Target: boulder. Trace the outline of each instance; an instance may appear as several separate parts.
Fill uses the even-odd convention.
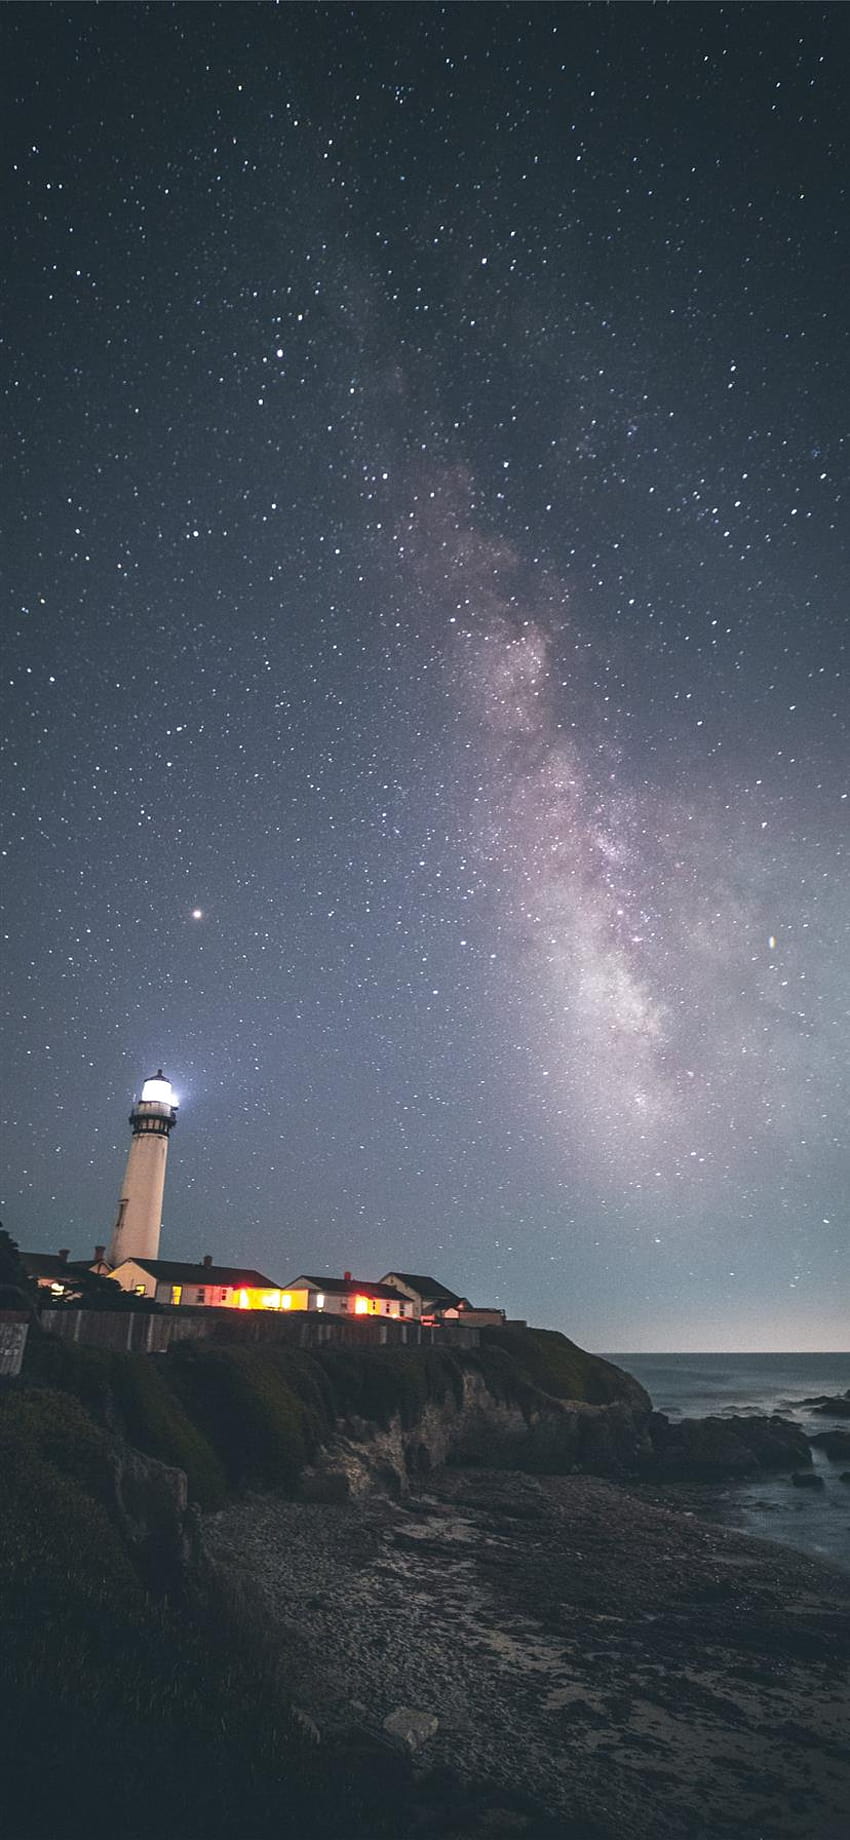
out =
[[[186,1473],[117,1441],[107,1454],[112,1510],[149,1588],[157,1594],[180,1596],[190,1563],[197,1554],[199,1534],[196,1515],[187,1505],[188,1487]]]
[[[760,1467],[767,1469],[782,1469],[810,1463],[809,1440],[797,1426],[777,1415],[768,1418],[757,1416],[740,1416],[724,1421],[734,1426],[736,1432],[756,1457]]]
[[[814,1471],[794,1472],[791,1477],[791,1481],[794,1487],[821,1490],[825,1487],[824,1479]]]
[[[653,1413],[649,1426],[654,1453],[653,1472],[664,1480],[712,1481],[745,1476],[758,1470],[758,1462],[752,1451],[725,1421],[715,1418],[683,1420],[673,1424],[662,1413]]]
[[[838,1429],[812,1435],[808,1440],[810,1444],[819,1447],[831,1461],[836,1461],[850,1457],[850,1432]]]
[[[384,1719],[383,1728],[387,1735],[410,1752],[417,1750],[437,1732],[439,1721],[435,1715],[407,1707],[400,1707]]]
[[[763,1470],[792,1469],[812,1462],[808,1441],[799,1429],[779,1417],[740,1416],[725,1418],[685,1419],[673,1424],[664,1414],[654,1413],[648,1424],[654,1454],[652,1472],[664,1480],[711,1481],[740,1478]]]

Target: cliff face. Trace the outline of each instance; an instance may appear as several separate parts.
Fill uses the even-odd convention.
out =
[[[528,1389],[521,1401],[504,1396],[481,1372],[469,1367],[462,1374],[462,1392],[425,1405],[415,1424],[406,1426],[396,1412],[385,1426],[352,1414],[339,1423],[301,1479],[301,1498],[337,1501],[379,1491],[398,1499],[407,1495],[411,1485],[447,1463],[562,1475],[576,1470],[599,1475],[631,1474],[652,1455],[647,1428],[650,1407],[640,1387],[635,1396],[603,1405],[556,1399]]]
[[[632,1377],[551,1331],[513,1327],[485,1332],[476,1350],[333,1347],[308,1352],[281,1346],[181,1346],[162,1357],[119,1356],[41,1340],[33,1379],[75,1394],[125,1456],[115,1460],[111,1505],[135,1548],[153,1552],[174,1546],[185,1503],[171,1505],[165,1474],[185,1471],[189,1500],[208,1509],[245,1490],[338,1499],[375,1490],[398,1497],[430,1471],[449,1463],[558,1474],[581,1470],[605,1475],[632,1474],[649,1456],[650,1399]]]

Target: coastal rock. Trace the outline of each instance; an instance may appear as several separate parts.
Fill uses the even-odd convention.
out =
[[[842,1395],[824,1395],[804,1400],[803,1404],[811,1407],[816,1414],[845,1418],[850,1418],[850,1390]]]
[[[635,1474],[653,1455],[647,1431],[648,1412],[635,1412],[627,1402],[599,1406],[534,1394],[522,1405],[497,1396],[474,1368],[462,1374],[462,1394],[426,1404],[414,1425],[404,1426],[398,1413],[385,1425],[353,1415],[341,1420],[310,1467],[302,1473],[299,1492],[303,1501],[336,1502],[378,1494],[397,1500],[408,1499],[412,1483],[420,1486],[432,1471],[449,1464],[549,1474],[587,1473],[613,1476]]]
[[[754,1454],[761,1469],[783,1469],[792,1464],[809,1464],[811,1460],[807,1438],[799,1428],[777,1414],[767,1418],[756,1416],[738,1416],[727,1421],[735,1427],[736,1433]]]
[[[821,1490],[825,1487],[824,1478],[813,1471],[806,1472],[794,1472],[791,1477],[791,1481],[794,1487]]]
[[[807,1438],[797,1427],[778,1417],[745,1417],[686,1419],[673,1424],[664,1414],[654,1412],[648,1424],[653,1450],[653,1473],[663,1480],[713,1481],[743,1477],[762,1470],[791,1469],[812,1461]]]
[[[198,1538],[197,1517],[188,1507],[188,1487],[185,1473],[144,1454],[129,1445],[116,1443],[107,1456],[113,1512],[145,1578],[158,1593],[173,1594],[181,1590],[187,1567],[194,1556]]]
[[[808,1440],[809,1444],[819,1447],[831,1461],[835,1461],[850,1457],[850,1432],[838,1429],[811,1435]]]
[[[383,1720],[383,1729],[387,1735],[412,1752],[417,1750],[437,1733],[439,1721],[435,1715],[412,1708],[402,1707],[397,1709]]]
[[[672,1424],[664,1414],[654,1413],[650,1421],[650,1432],[654,1455],[652,1467],[660,1479],[709,1481],[752,1474],[759,1467],[755,1455],[728,1424],[716,1418],[685,1420]]]

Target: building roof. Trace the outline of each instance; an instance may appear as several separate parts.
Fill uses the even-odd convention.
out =
[[[30,1277],[54,1280],[78,1279],[89,1270],[89,1265],[83,1261],[70,1261],[67,1257],[62,1258],[59,1254],[27,1251],[21,1250],[20,1257],[23,1264]]]
[[[402,1283],[418,1294],[421,1298],[435,1301],[441,1299],[456,1305],[462,1301],[461,1297],[443,1284],[429,1276],[412,1274],[405,1272],[394,1272],[386,1276],[394,1276]]]
[[[293,1290],[306,1287],[324,1293],[347,1295],[363,1295],[384,1300],[399,1302],[400,1298],[398,1290],[393,1287],[380,1282],[323,1276],[310,1276],[302,1275],[281,1288],[288,1290]]]
[[[179,1283],[218,1287],[276,1289],[283,1288],[275,1281],[253,1269],[238,1267],[227,1267],[199,1262],[186,1262],[152,1259],[130,1255],[115,1270],[121,1270],[125,1265],[134,1264],[161,1282]]]

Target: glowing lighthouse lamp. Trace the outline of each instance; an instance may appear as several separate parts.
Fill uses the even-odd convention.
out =
[[[134,1104],[129,1119],[132,1137],[109,1254],[109,1263],[114,1268],[127,1258],[158,1258],[169,1135],[177,1120],[177,1099],[170,1082],[159,1068],[156,1075],[144,1082],[140,1097]]]

